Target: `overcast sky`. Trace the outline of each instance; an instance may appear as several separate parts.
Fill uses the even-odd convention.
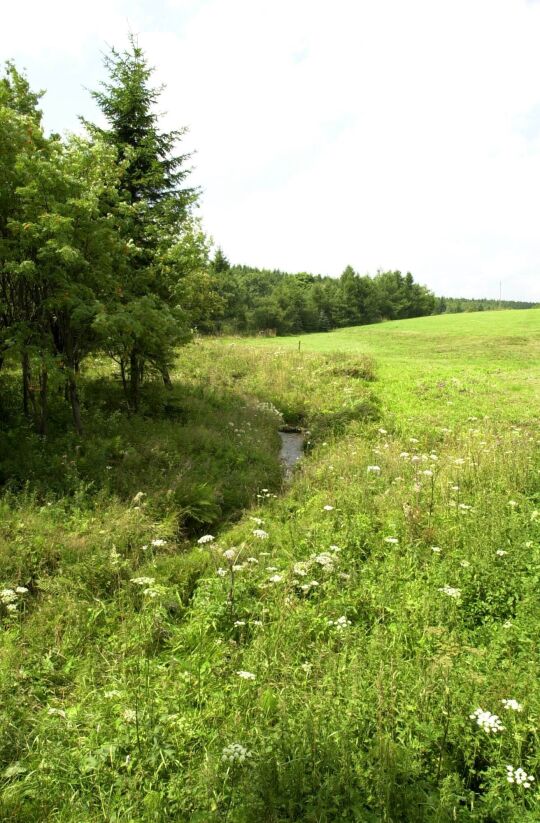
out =
[[[194,150],[192,182],[204,189],[199,211],[206,230],[232,261],[263,267],[337,275],[349,264],[362,273],[375,273],[378,268],[407,270],[440,295],[498,297],[500,281],[505,299],[540,300],[540,3],[521,0],[212,0],[23,0],[3,5],[0,32],[0,55],[26,68],[32,85],[48,90],[43,102],[47,130],[78,130],[77,114],[97,117],[87,90],[103,79],[102,54],[108,45],[124,46],[128,30],[136,33],[156,71],[156,80],[168,86],[162,97],[165,127],[189,126],[183,149]]]

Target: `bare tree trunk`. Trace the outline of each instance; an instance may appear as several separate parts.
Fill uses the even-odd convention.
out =
[[[71,369],[68,374],[68,388],[73,417],[74,425],[78,435],[82,435],[83,431],[80,406],[80,402],[78,393],[77,384],[75,378],[74,373]]]
[[[161,375],[163,379],[163,385],[168,389],[172,389],[172,383],[171,376],[167,367],[168,366],[162,366],[160,370],[161,371]]]
[[[22,388],[23,410],[25,416],[30,417],[29,399],[30,401],[30,361],[28,353],[24,350],[21,356],[22,376]]]
[[[131,407],[133,411],[137,412],[139,407],[139,394],[140,372],[140,366],[138,357],[136,352],[132,349],[130,356],[130,393],[129,398]]]
[[[39,380],[39,415],[37,421],[37,425],[38,433],[44,436],[47,434],[48,414],[48,373],[45,364],[41,365]]]

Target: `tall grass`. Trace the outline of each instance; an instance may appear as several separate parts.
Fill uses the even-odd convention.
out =
[[[3,497],[0,554],[0,581],[5,588],[23,587],[13,612],[3,607],[4,636],[0,655],[2,818],[7,821],[227,821],[231,823],[369,821],[536,821],[540,818],[538,724],[540,709],[537,644],[539,617],[537,593],[540,552],[539,427],[528,393],[539,388],[533,362],[518,365],[525,391],[504,405],[492,397],[481,350],[459,361],[459,338],[451,355],[455,372],[444,387],[435,386],[446,357],[428,356],[403,370],[404,351],[374,362],[358,354],[310,353],[236,341],[202,344],[180,353],[177,379],[186,397],[198,397],[197,412],[187,399],[184,426],[207,425],[217,460],[221,442],[231,439],[246,456],[254,479],[243,517],[199,543],[206,523],[192,531],[174,527],[177,503],[160,508],[162,492],[174,474],[149,474],[146,497],[133,502],[134,483],[45,495],[42,483]],[[309,451],[289,488],[281,490],[254,446],[277,455],[275,407],[311,432]],[[190,443],[173,438],[165,420],[154,436],[175,444],[180,463]],[[244,472],[221,466],[223,487],[244,481]],[[132,434],[134,451],[143,448],[155,422],[146,418],[146,434]],[[519,767],[537,780],[508,782]],[[211,462],[209,446],[200,465],[200,481]],[[221,396],[233,404],[219,422]],[[250,417],[230,420],[232,406]],[[197,451],[192,450],[193,476],[197,476]]]

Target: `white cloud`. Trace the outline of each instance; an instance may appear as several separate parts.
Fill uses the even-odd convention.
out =
[[[159,3],[97,0],[89,7],[60,0],[44,4],[32,1],[9,9],[0,37],[0,49],[23,62],[31,54],[33,71],[54,64],[76,74],[79,60],[82,84],[95,85],[99,49],[105,43],[123,43],[129,21],[167,88],[163,100],[168,125],[191,125],[185,147],[197,149],[195,178],[205,189],[202,211],[206,226],[232,260],[263,266],[338,274],[349,262],[362,272],[391,267],[409,271],[440,294],[497,295],[501,279],[506,297],[540,299],[540,233],[537,226],[537,195],[540,185],[540,5],[518,0],[335,0],[171,0]],[[55,128],[74,124],[67,112]],[[71,109],[86,106],[82,101],[70,100]]]

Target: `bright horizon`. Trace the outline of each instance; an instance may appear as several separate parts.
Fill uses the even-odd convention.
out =
[[[498,299],[501,282],[503,299],[540,301],[540,233],[537,226],[540,176],[540,3],[523,0],[337,0],[333,3],[303,0],[160,0],[96,0],[90,6],[59,0],[44,4],[29,0],[3,9],[0,56],[26,68],[32,87],[47,89],[42,104],[47,131],[79,130],[77,115],[99,117],[88,91],[105,78],[101,54],[110,44],[122,49],[133,30],[155,71],[155,82],[167,84],[161,102],[164,128],[190,127],[181,151],[195,151],[191,183],[204,189],[199,212],[205,230],[233,263],[338,276],[348,263],[361,273],[375,274],[378,269],[407,271],[439,295]]]

